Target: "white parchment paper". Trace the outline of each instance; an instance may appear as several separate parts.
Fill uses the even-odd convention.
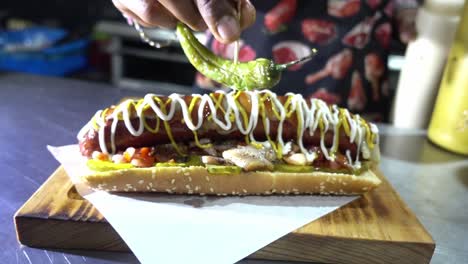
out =
[[[87,170],[86,161],[79,152],[77,144],[59,147],[47,147],[56,159],[62,164],[76,186],[79,193],[99,210],[127,244],[139,260],[144,263],[233,263],[242,259],[292,231],[331,212],[357,198],[357,196],[347,197],[312,196],[278,196],[260,197],[256,196],[238,197],[205,197],[190,195],[146,194],[110,194],[103,191],[94,191],[79,182],[79,175]]]

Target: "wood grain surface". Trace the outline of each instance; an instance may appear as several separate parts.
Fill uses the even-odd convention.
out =
[[[435,244],[432,238],[384,177],[378,172],[383,181],[381,186],[349,204],[283,237],[251,255],[249,258],[335,263],[429,263],[435,248]],[[60,166],[26,203],[16,212],[15,221],[18,238],[22,244],[33,247],[122,251],[129,251],[128,247],[100,213],[77,193],[64,170]]]

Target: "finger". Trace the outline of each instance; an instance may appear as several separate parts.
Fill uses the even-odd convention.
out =
[[[178,1],[170,0],[158,0],[168,11],[172,13],[172,15],[194,30],[202,31],[206,29],[207,27],[198,10],[193,0],[176,0]]]
[[[255,20],[255,8],[248,0],[195,0],[200,13],[210,30],[212,32],[216,39],[223,43],[229,43],[238,39],[242,30],[252,25]],[[238,6],[239,2],[240,1],[240,11]],[[240,16],[240,22],[239,19],[239,14]]]
[[[158,2],[153,0],[113,0],[114,5],[120,10],[126,14],[130,15],[133,19],[137,20],[140,24],[146,27],[157,27],[172,28],[176,26],[177,20],[165,7]]]
[[[128,21],[131,26],[134,24],[132,23],[138,23],[138,25],[139,25],[146,28],[152,28],[156,26],[149,24],[148,24],[140,19],[140,18],[130,11],[128,10],[124,10],[126,11],[122,11],[125,17],[131,18],[132,21]]]
[[[240,35],[240,27],[237,16],[236,6],[238,2],[227,0],[195,0],[200,13],[206,23],[208,27],[215,37],[218,40],[223,43],[229,43],[238,39]]]
[[[135,14],[131,11],[124,7],[119,6],[118,8],[126,19],[130,19],[130,21],[128,20],[126,21],[130,24],[128,25],[132,25],[133,23],[137,23],[141,26],[150,28],[155,26],[153,25],[148,24],[142,20]]]
[[[242,30],[243,30],[253,25],[256,19],[256,10],[255,8],[249,0],[242,0],[241,11],[241,15],[240,26]]]

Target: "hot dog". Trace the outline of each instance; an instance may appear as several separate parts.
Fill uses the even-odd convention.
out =
[[[139,100],[129,100],[97,112],[89,123],[85,125],[78,135],[81,153],[89,159],[90,173],[82,179],[92,187],[112,191],[142,191],[228,195],[294,193],[352,194],[365,192],[377,186],[381,182],[372,172],[379,159],[377,127],[335,105],[329,106],[319,99],[304,99],[301,95],[290,93],[280,97],[268,90],[263,91],[235,92],[226,93],[219,91],[211,94],[186,96],[175,94],[168,96],[147,95]]]

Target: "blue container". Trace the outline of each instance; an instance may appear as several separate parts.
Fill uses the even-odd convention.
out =
[[[58,29],[40,28],[30,28],[19,31],[13,31],[0,33],[0,70],[14,71],[30,73],[53,76],[63,76],[85,67],[87,64],[87,57],[86,50],[90,41],[84,39],[80,39],[65,43],[55,44],[67,35],[66,31]]]

